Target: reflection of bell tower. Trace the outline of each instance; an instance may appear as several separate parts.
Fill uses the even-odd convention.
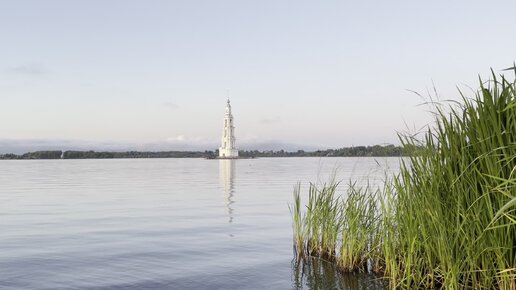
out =
[[[238,151],[235,146],[236,140],[234,133],[233,116],[231,112],[231,106],[228,98],[225,110],[224,123],[222,138],[221,146],[219,149],[219,158],[238,158]]]
[[[225,203],[226,208],[228,217],[228,222],[231,223],[233,219],[233,211],[232,204],[234,203],[233,199],[234,187],[234,178],[235,160],[219,160],[219,174],[221,182],[223,187]]]

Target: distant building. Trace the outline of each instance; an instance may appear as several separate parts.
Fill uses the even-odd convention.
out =
[[[231,107],[229,99],[228,99],[225,110],[224,120],[224,124],[222,138],[221,146],[219,149],[219,158],[238,158],[238,151],[235,146],[236,139],[234,133],[233,116],[231,112]]]

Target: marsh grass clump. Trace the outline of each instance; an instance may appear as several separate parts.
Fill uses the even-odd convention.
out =
[[[294,188],[294,204],[289,206],[293,221],[293,229],[294,237],[293,235],[294,245],[294,250],[298,258],[304,257],[306,251],[305,246],[305,242],[307,238],[306,228],[306,224],[303,216],[301,212],[301,199],[300,194],[301,186],[299,182]]]
[[[386,181],[382,190],[371,190],[369,186],[361,187],[351,183],[348,190],[342,197],[335,194],[337,184],[330,184],[318,189],[310,187],[306,216],[300,220],[300,226],[306,224],[305,236],[299,235],[307,246],[306,256],[323,253],[333,255],[337,264],[342,271],[363,271],[367,262],[372,266],[366,270],[380,273],[389,281],[391,288],[416,289],[516,289],[516,84],[494,74],[489,82],[480,81],[480,87],[474,98],[467,98],[462,94],[462,102],[449,105],[434,104],[435,124],[424,133],[422,140],[409,136],[400,136],[403,146],[412,149],[414,154],[403,160],[399,174]],[[333,192],[322,197],[322,192]]]
[[[411,157],[409,162],[403,163],[401,171],[394,181],[396,196],[395,223],[399,232],[397,248],[403,268],[398,283],[407,287],[417,285],[426,288],[467,289],[516,289],[516,242],[515,211],[508,208],[501,214],[496,214],[516,196],[516,104],[515,83],[507,81],[504,77],[498,78],[493,73],[491,81],[485,83],[481,81],[479,90],[474,99],[463,98],[463,103],[445,108],[436,104],[436,126],[426,132],[418,154]],[[417,141],[405,136],[402,140],[403,145],[414,145]]]
[[[378,216],[376,193],[371,191],[369,186],[362,188],[353,183],[349,184],[346,194],[337,196],[337,189],[340,183],[335,181],[331,181],[320,186],[310,183],[308,191],[308,199],[305,212],[301,210],[300,184],[296,185],[294,192],[294,204],[290,206],[293,221],[294,241],[294,248],[296,255],[300,258],[311,256],[322,258],[329,261],[335,261],[342,269],[349,270],[359,269],[366,270],[367,261],[371,258],[373,251],[379,245],[374,245],[370,241],[379,242],[371,237],[375,233]]]
[[[334,258],[340,219],[339,198],[335,195],[338,183],[334,182],[328,183],[319,188],[315,185],[311,183],[309,187],[308,204],[305,219],[307,227],[307,253],[312,256],[319,256],[329,260]]]
[[[376,199],[376,193],[370,190],[369,185],[362,187],[357,186],[356,183],[350,183],[347,192],[346,197],[342,199],[341,206],[342,210],[341,223],[341,238],[338,263],[341,269],[347,272],[357,270],[362,271],[366,270],[367,261],[371,258],[372,250],[375,246],[372,237],[374,233],[377,218]]]

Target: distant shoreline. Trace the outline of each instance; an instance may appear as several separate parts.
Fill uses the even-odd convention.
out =
[[[18,160],[59,159],[118,159],[151,158],[197,158],[216,159],[219,151],[159,151],[155,152],[135,151],[115,152],[105,151],[78,151],[70,150],[66,151],[56,150],[51,150],[47,151],[37,151],[20,154],[0,154],[0,160]],[[310,151],[299,150],[295,151],[273,150],[266,150],[262,151],[254,150],[239,150],[239,157],[244,159],[262,157],[395,157],[408,156],[412,150],[408,150],[400,146],[388,145],[376,145],[372,146],[362,146],[346,147],[338,149],[333,149]]]

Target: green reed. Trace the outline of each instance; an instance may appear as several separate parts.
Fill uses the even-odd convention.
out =
[[[330,259],[334,256],[337,241],[338,225],[340,218],[338,203],[339,198],[336,198],[335,194],[338,183],[333,182],[324,185],[320,188],[313,184],[309,185],[308,203],[306,217],[307,233],[308,237],[307,242],[308,255],[319,256]]]
[[[343,209],[341,235],[341,242],[339,254],[339,265],[344,271],[362,270],[366,269],[367,260],[371,257],[370,253],[371,249],[372,234],[376,220],[376,207],[375,194],[369,191],[369,186],[362,188],[353,183],[349,185],[346,198],[342,200],[341,208]]]
[[[293,221],[294,245],[294,249],[297,257],[300,258],[304,257],[306,249],[305,248],[305,242],[307,238],[306,227],[305,221],[302,215],[301,210],[301,199],[300,197],[301,185],[299,182],[294,188],[294,205],[292,206],[289,205],[290,213],[291,211]]]
[[[368,260],[372,266],[369,270],[383,274],[392,288],[413,289],[516,289],[516,103],[515,82],[492,74],[492,79],[487,82],[480,81],[480,88],[474,98],[470,99],[463,96],[462,104],[454,103],[450,105],[434,104],[435,125],[424,132],[422,140],[409,136],[399,136],[405,148],[417,148],[408,160],[403,160],[400,173],[386,181],[382,190],[374,190],[367,186],[361,186],[351,183],[344,195],[336,195],[337,183],[331,183],[318,187],[310,184],[306,217],[295,220],[295,230],[302,229],[302,234],[295,234],[296,247],[307,255],[331,256],[343,272],[365,270]],[[300,191],[298,186],[296,202],[299,202]],[[300,210],[300,203],[294,207]]]
[[[509,221],[514,220],[514,211],[506,211],[496,220],[496,215],[516,194],[514,170],[516,166],[516,105],[515,82],[510,83],[503,76],[500,80],[493,73],[492,80],[486,83],[480,81],[480,88],[474,99],[463,98],[463,103],[445,108],[436,104],[436,126],[428,131],[417,155],[411,157],[409,163],[405,163],[394,184],[397,197],[395,217],[399,239],[398,250],[402,273],[397,283],[407,288],[412,287],[457,289],[482,288],[508,289],[515,287],[516,269],[516,227]],[[403,145],[414,145],[415,141],[410,138],[402,138]]]

